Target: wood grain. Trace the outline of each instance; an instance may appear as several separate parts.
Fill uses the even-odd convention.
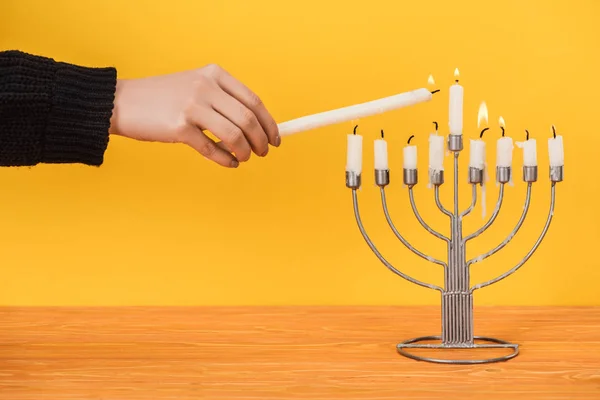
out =
[[[600,308],[477,308],[475,333],[521,343],[521,355],[509,362],[474,366],[437,365],[409,360],[396,354],[395,343],[412,337],[439,333],[439,309],[429,307],[298,307],[88,308],[0,308],[0,400],[163,399],[371,399],[600,399]]]

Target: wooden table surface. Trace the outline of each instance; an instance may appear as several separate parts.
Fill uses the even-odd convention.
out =
[[[0,400],[124,399],[131,400],[170,399],[371,399],[600,399],[600,308],[476,308],[476,333],[521,343],[521,354],[509,362],[473,366],[432,364],[410,360],[397,354],[395,346],[398,341],[421,335],[438,334],[439,309],[428,307],[261,307],[221,308],[214,307],[172,308],[0,308]]]

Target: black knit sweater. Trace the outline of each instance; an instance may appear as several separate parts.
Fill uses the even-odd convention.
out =
[[[56,61],[52,59],[28,54],[18,51],[0,52],[0,166],[31,166],[41,163],[78,163],[98,166],[102,164],[109,139],[109,129],[116,86],[117,74],[115,68],[88,68]]]

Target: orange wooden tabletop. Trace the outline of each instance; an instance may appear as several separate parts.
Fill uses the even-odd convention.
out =
[[[0,308],[0,400],[78,399],[128,400],[171,399],[442,399],[600,399],[600,308],[476,308],[476,334],[500,338],[521,344],[521,355],[507,362],[472,366],[432,364],[410,360],[397,354],[395,346],[398,341],[421,335],[439,334],[439,309],[430,307],[296,307],[90,308]]]

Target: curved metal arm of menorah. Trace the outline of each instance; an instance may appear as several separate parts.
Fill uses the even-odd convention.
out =
[[[384,186],[380,188],[381,198],[384,214],[389,226],[395,235],[404,245],[406,247],[418,256],[431,262],[443,266],[444,268],[448,267],[446,263],[442,261],[429,256],[423,253],[412,246],[399,232],[396,228],[392,221],[391,217],[388,210],[385,192]]]
[[[414,198],[413,188],[409,186],[409,195],[411,207],[415,216],[421,225],[430,233],[436,237],[449,243],[450,243],[450,239],[447,237],[439,233],[433,229],[423,220],[418,211],[416,205]],[[439,197],[437,196],[438,190],[438,186],[435,187],[436,193],[436,202],[439,202]]]
[[[389,263],[379,252],[375,246],[370,239],[366,232],[361,220],[359,211],[357,194],[356,189],[352,189],[352,193],[354,210],[355,217],[360,231],[364,239],[370,248],[384,265],[391,271],[401,277],[408,281],[423,287],[438,291],[443,292],[442,288],[438,286],[424,282],[418,280],[409,276],[398,270]]]
[[[436,185],[434,189],[435,203],[439,210],[445,215],[451,218],[453,217],[453,214],[443,206],[440,200],[439,193],[439,185]]]
[[[476,205],[477,201],[477,189],[476,184],[472,184],[472,200],[470,205],[465,211],[460,214],[461,219],[469,214],[470,214]]]
[[[470,240],[480,235],[492,225],[498,215],[503,201],[505,184],[501,182],[499,192],[499,196],[494,210],[490,218],[480,229],[464,238],[463,243],[467,243]]]
[[[551,199],[550,210],[544,227],[540,235],[532,248],[522,260],[518,264],[508,271],[497,277],[488,281],[475,285],[470,289],[471,293],[477,290],[493,284],[507,277],[515,272],[527,262],[540,245],[548,230],[553,217],[555,204],[555,182],[552,182],[551,189]]]
[[[525,219],[529,209],[531,197],[532,183],[528,182],[527,191],[525,203],[523,211],[519,220],[517,224],[513,230],[504,241],[490,251],[468,261],[467,264],[467,268],[471,265],[475,263],[480,262],[496,253],[507,245],[517,233],[520,229]]]

